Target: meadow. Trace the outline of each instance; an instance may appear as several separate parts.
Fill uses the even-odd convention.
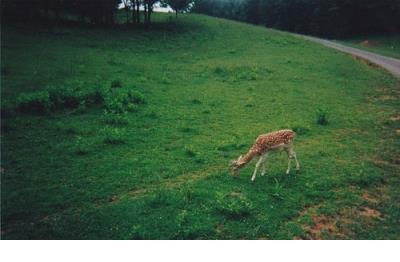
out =
[[[385,239],[400,239],[399,143],[400,121],[399,110],[400,82],[385,71],[357,60],[352,57],[279,31],[211,17],[190,14],[179,16],[178,20],[168,15],[154,15],[156,22],[150,30],[126,28],[122,26],[107,29],[81,26],[6,25],[2,29],[1,86],[2,103],[1,144],[1,239]],[[239,177],[231,177],[228,167],[229,162],[247,151],[258,135],[282,128],[293,128],[297,133],[295,147],[302,170],[285,175],[287,161],[285,153],[270,155],[266,176],[250,181],[255,162],[243,169]]]

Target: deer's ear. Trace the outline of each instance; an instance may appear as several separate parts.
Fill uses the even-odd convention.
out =
[[[238,159],[239,160],[243,158],[243,155],[240,155]]]

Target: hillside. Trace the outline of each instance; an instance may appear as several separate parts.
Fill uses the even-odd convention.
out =
[[[399,82],[387,73],[343,54],[274,30],[200,15],[181,15],[177,21],[168,15],[158,15],[152,31],[132,30],[121,27],[107,29],[76,27],[54,27],[11,25],[4,28],[2,38],[2,129],[1,238],[6,239],[272,239],[400,238],[399,159]],[[229,176],[229,162],[247,151],[258,135],[281,128],[293,128],[297,133],[295,147],[301,166],[300,173],[284,174],[287,162],[284,152],[269,156],[267,175],[249,182],[254,163],[246,167],[238,178]],[[66,90],[63,98],[83,99],[95,88],[118,93],[109,89],[134,90],[138,101],[128,113],[119,115],[105,114],[110,97],[105,97],[105,102],[93,103],[83,100],[68,108],[57,107],[32,114],[39,105],[26,103],[28,93],[40,101],[56,103],[41,92],[48,89]]]

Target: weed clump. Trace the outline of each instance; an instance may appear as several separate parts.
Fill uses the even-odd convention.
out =
[[[316,116],[316,123],[320,125],[327,125],[328,123],[328,113],[326,109],[319,108],[317,111]]]
[[[187,155],[189,157],[195,157],[197,154],[193,148],[186,146],[185,149],[185,155]]]
[[[103,114],[103,121],[105,124],[112,125],[116,125],[114,126],[121,125],[127,125],[129,122],[127,118],[125,113],[121,114],[115,113],[105,110]]]
[[[122,86],[122,82],[119,80],[113,80],[111,83],[111,88],[114,88],[112,89],[117,88],[121,88]]]
[[[115,128],[106,128],[104,132],[104,143],[114,145],[123,144],[124,142],[124,133],[121,129]]]
[[[89,152],[89,148],[88,144],[81,136],[77,136],[77,138],[74,145],[74,152],[79,155],[84,155],[88,153]]]
[[[234,192],[229,194],[218,193],[216,197],[216,201],[218,205],[218,209],[221,213],[229,218],[234,219],[238,219],[249,216],[253,207],[251,202],[241,193]]]

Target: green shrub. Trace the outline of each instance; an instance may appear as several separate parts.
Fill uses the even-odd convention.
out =
[[[103,102],[104,98],[104,91],[99,88],[92,86],[88,86],[84,83],[79,81],[73,81],[57,87],[51,85],[48,89],[50,99],[56,109],[70,109],[79,107],[83,103],[87,106]]]
[[[128,111],[132,112],[137,110],[139,104],[144,103],[144,95],[137,91],[125,88],[118,88],[120,89],[110,90],[105,96],[105,107],[107,111],[117,114],[122,114]]]
[[[41,114],[49,112],[52,106],[52,103],[50,99],[49,93],[46,91],[39,91],[32,93],[22,94],[17,97],[17,109],[22,112],[26,113]]]
[[[218,209],[221,213],[230,218],[235,219],[239,219],[243,217],[249,216],[251,213],[252,208],[252,204],[242,193],[238,193],[235,192],[228,194],[219,193],[217,194],[216,201],[218,205]]]
[[[317,111],[316,116],[316,120],[317,124],[322,125],[327,125],[328,123],[328,113],[326,109],[319,108]]]

